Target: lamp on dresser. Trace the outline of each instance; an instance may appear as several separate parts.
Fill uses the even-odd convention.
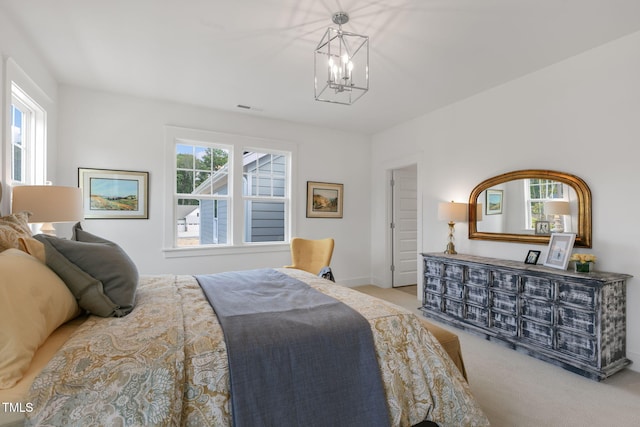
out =
[[[82,194],[82,189],[75,187],[54,186],[48,185],[18,186],[13,188],[12,208],[12,212],[17,212],[26,211],[31,213],[29,220],[30,223],[43,223],[40,231],[44,234],[55,236],[55,229],[52,223],[70,222],[81,221],[84,217]]]
[[[454,243],[455,223],[458,222],[462,222],[467,220],[467,213],[468,205],[464,203],[456,203],[452,201],[450,202],[441,202],[438,207],[438,219],[442,221],[448,221],[449,228],[448,243],[444,252],[447,254],[457,254]]]
[[[544,204],[545,214],[554,216],[554,227],[553,231],[557,233],[565,232],[564,221],[564,215],[570,215],[570,209],[569,202],[565,201],[549,201]]]

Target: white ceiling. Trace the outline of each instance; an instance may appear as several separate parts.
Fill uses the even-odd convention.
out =
[[[0,0],[0,12],[11,18],[33,44],[61,83],[232,111],[371,134],[544,67],[640,29],[640,0],[629,0],[203,0]],[[347,106],[318,102],[313,99],[313,52],[336,11],[346,11],[352,18],[342,29],[370,36],[370,90],[355,105]],[[237,104],[253,106],[252,110],[238,109]]]

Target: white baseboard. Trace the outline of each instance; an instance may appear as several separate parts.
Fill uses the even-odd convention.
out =
[[[631,352],[627,351],[627,358],[633,362],[632,364],[626,368],[636,372],[640,372],[640,353]]]

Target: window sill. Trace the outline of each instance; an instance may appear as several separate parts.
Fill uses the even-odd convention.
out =
[[[247,254],[268,253],[281,252],[290,252],[290,247],[289,243],[255,243],[251,244],[232,246],[203,246],[195,247],[173,248],[163,248],[164,258],[178,258],[204,256]]]

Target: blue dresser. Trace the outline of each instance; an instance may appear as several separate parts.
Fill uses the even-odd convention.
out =
[[[424,271],[422,310],[425,316],[483,336],[519,351],[598,381],[608,377],[631,363],[626,357],[626,281],[631,275],[599,272],[578,273],[519,262],[459,254],[423,253]]]

